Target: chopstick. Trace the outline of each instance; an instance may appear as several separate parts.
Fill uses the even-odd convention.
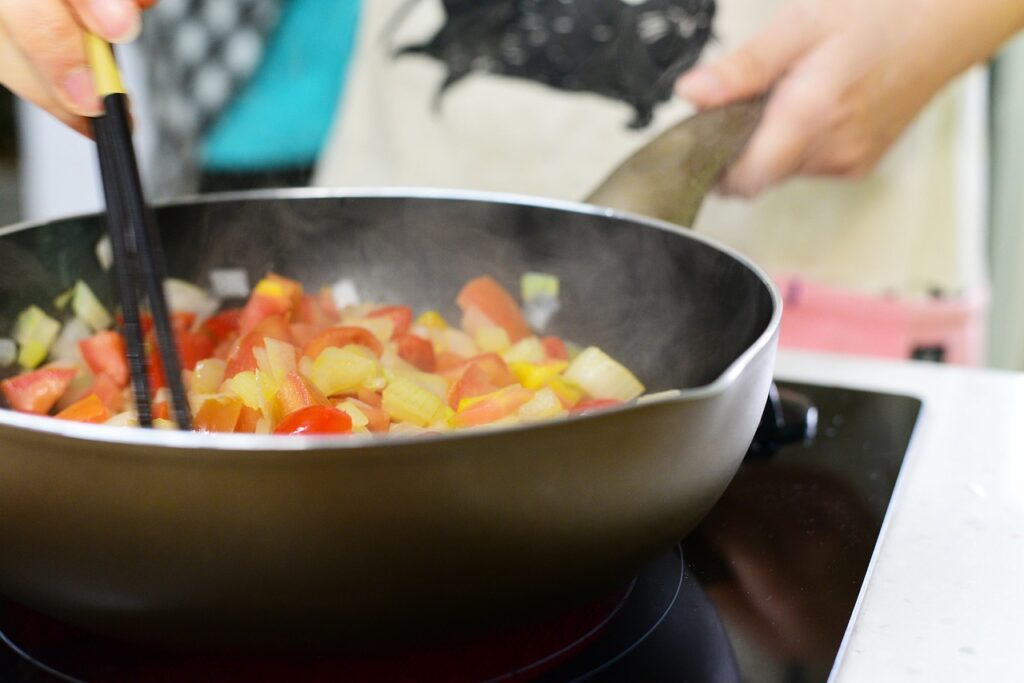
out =
[[[127,97],[111,47],[96,35],[86,34],[86,51],[97,92],[102,99],[105,113],[91,120],[96,140],[107,214],[107,225],[114,257],[115,285],[122,309],[123,329],[139,425],[153,427],[152,405],[138,298],[144,292],[149,305],[164,373],[171,396],[172,415],[180,430],[191,430],[191,413],[182,381],[181,366],[163,288],[166,272],[162,246],[154,217],[146,206],[132,139]]]

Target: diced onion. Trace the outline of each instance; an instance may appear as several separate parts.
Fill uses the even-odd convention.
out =
[[[191,283],[171,278],[164,281],[164,290],[169,310],[195,313],[198,321],[204,320],[212,315],[218,310],[220,303],[217,299],[212,298],[205,290]]]
[[[582,352],[570,365],[564,374],[565,379],[580,387],[594,398],[627,401],[635,399],[644,392],[644,387],[634,375],[625,367],[596,347],[589,347]]]
[[[558,277],[553,275],[534,272],[527,272],[522,275],[520,280],[521,296],[525,305],[537,299],[549,299],[557,301],[559,297],[560,283]]]
[[[113,324],[113,319],[108,311],[99,300],[85,282],[79,280],[75,285],[71,303],[72,311],[77,318],[85,323],[95,332],[106,330]]]
[[[13,336],[19,347],[18,363],[26,369],[33,369],[44,361],[61,328],[60,322],[48,316],[38,306],[31,306],[20,313],[15,324]]]
[[[113,251],[109,236],[105,236],[97,242],[95,249],[97,260],[103,270],[109,270],[113,264]]]
[[[330,289],[331,293],[336,305],[339,309],[359,304],[361,300],[357,289],[354,282],[349,279],[342,279],[335,283]]]
[[[445,405],[439,397],[405,377],[397,377],[383,392],[383,408],[396,419],[405,422],[409,422],[421,427],[425,427],[436,421],[444,413]]]
[[[14,363],[17,357],[17,345],[14,340],[7,338],[0,338],[0,367],[8,367]]]
[[[77,362],[81,360],[81,354],[79,348],[79,342],[91,336],[92,332],[87,324],[79,318],[71,318],[64,326],[52,347],[51,354],[54,360],[63,361],[73,361]]]
[[[215,297],[220,298],[249,298],[251,288],[247,271],[243,269],[212,269],[209,275],[212,290]]]

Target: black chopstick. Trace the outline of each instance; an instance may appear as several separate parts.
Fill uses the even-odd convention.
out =
[[[121,303],[124,335],[139,425],[153,427],[152,408],[139,306],[140,293],[144,292],[149,304],[158,348],[171,398],[172,416],[180,429],[191,430],[191,414],[181,375],[181,366],[163,288],[166,272],[162,246],[154,217],[146,206],[132,140],[127,100],[110,46],[94,36],[87,36],[87,51],[99,94],[103,97],[104,114],[91,120],[96,140],[107,212],[107,223],[113,249],[116,290]]]

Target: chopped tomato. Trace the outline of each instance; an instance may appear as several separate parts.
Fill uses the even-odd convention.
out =
[[[570,414],[575,415],[581,415],[596,412],[623,405],[623,402],[615,399],[587,399],[580,402],[569,410]]]
[[[221,341],[235,334],[238,330],[240,317],[242,312],[242,308],[229,308],[220,312],[208,319],[203,323],[203,329],[207,332],[217,341]]]
[[[170,410],[170,404],[166,401],[157,401],[152,404],[151,409],[151,417],[154,419],[162,419],[169,420],[171,419]]]
[[[287,414],[274,431],[275,434],[302,435],[318,435],[347,433],[351,431],[352,423],[349,415],[335,408],[328,406],[315,405]]]
[[[455,427],[468,427],[489,424],[512,415],[533,397],[533,393],[519,386],[511,386],[482,397],[477,397],[477,402],[457,412],[450,420],[450,424]]]
[[[297,282],[271,273],[258,283],[246,305],[243,309],[239,319],[239,334],[244,334],[252,330],[262,321],[268,317],[280,315],[289,318],[293,310],[297,308],[300,302],[302,294],[302,286]]]
[[[518,380],[501,357],[495,353],[485,353],[463,361],[463,365],[444,371],[438,370],[439,374],[454,379],[460,376],[464,368],[471,364],[476,364],[486,372],[491,382],[499,388],[515,384]]]
[[[15,410],[43,415],[47,414],[68,388],[78,371],[74,368],[48,367],[0,381],[0,387],[10,406]]]
[[[253,353],[253,349],[264,345],[266,337],[290,343],[292,339],[291,329],[283,317],[273,316],[260,322],[253,331],[249,332],[237,340],[233,345],[227,356],[227,366],[225,372],[225,379],[230,379],[241,372],[257,369],[257,363]]]
[[[122,387],[117,386],[116,382],[103,372],[95,377],[93,383],[88,392],[97,395],[110,410],[115,412],[121,410],[124,402],[124,392]]]
[[[432,343],[427,340],[412,334],[403,334],[396,338],[399,356],[424,372],[434,372],[436,365],[436,360]]]
[[[563,340],[554,336],[546,336],[541,339],[543,347],[548,358],[554,360],[568,360],[568,350]]]
[[[312,325],[307,323],[292,323],[290,326],[291,334],[295,345],[302,349],[315,339],[318,334],[318,329]]]
[[[259,420],[263,417],[259,410],[243,405],[238,418],[235,428],[235,433],[255,433]]]
[[[465,312],[474,307],[495,324],[505,329],[513,343],[530,336],[531,332],[518,305],[512,297],[499,283],[489,276],[483,276],[470,281],[460,292],[457,298],[458,305]]]
[[[154,323],[151,315],[144,312],[139,312],[139,319],[141,331],[144,336],[150,332],[153,328]],[[116,317],[117,323],[119,328],[123,329],[124,325],[124,314],[118,313]]]
[[[128,385],[130,378],[124,338],[116,331],[105,331],[92,336],[79,342],[79,348],[86,363],[95,375],[107,374],[117,386],[124,387]]]
[[[365,328],[350,326],[341,326],[330,329],[319,335],[311,342],[304,347],[304,355],[316,359],[327,347],[343,347],[350,344],[361,345],[371,350],[375,355],[380,356],[382,352],[381,344],[373,334]]]
[[[464,368],[469,359],[454,353],[447,351],[443,351],[436,355],[435,371],[439,373],[445,373],[452,370]]]
[[[288,414],[303,408],[315,405],[329,405],[327,399],[313,384],[297,371],[293,370],[287,374],[276,395],[284,413]]]
[[[193,419],[194,430],[202,432],[224,432],[229,433],[234,432],[243,405],[240,399],[232,397],[218,397],[205,400]]]
[[[412,325],[413,315],[412,309],[406,306],[387,306],[375,310],[369,313],[367,317],[385,317],[390,318],[393,323],[393,329],[392,340],[406,334]]]
[[[325,316],[334,323],[338,322],[341,317],[332,293],[328,288],[323,288],[317,296],[317,300],[320,307]]]
[[[355,407],[367,417],[368,421],[367,428],[370,432],[379,433],[388,431],[391,420],[390,415],[380,407],[371,405],[356,399],[349,399]]]
[[[381,394],[361,387],[357,392],[356,398],[360,401],[375,407],[380,408],[384,402]]]
[[[103,423],[109,419],[111,415],[109,410],[100,397],[93,393],[66,408],[55,416],[60,419],[97,424]]]
[[[463,399],[485,395],[496,391],[500,388],[492,383],[489,376],[483,368],[477,363],[470,363],[465,369],[460,378],[450,387],[448,395],[448,406],[456,410]]]
[[[177,317],[172,322],[179,361],[183,371],[194,370],[199,361],[212,357],[215,349],[213,340],[207,335],[201,332],[188,332],[191,323],[186,324],[187,318]],[[162,359],[156,339],[155,333],[151,333],[146,344],[149,364],[148,371],[151,392],[167,386]],[[195,314],[190,314],[194,321]]]

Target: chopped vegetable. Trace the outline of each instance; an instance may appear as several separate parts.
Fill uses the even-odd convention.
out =
[[[485,276],[471,281],[462,289],[457,298],[457,303],[463,311],[475,307],[495,324],[505,329],[513,343],[531,334],[519,307],[506,290],[492,278]]]
[[[437,435],[454,429],[502,427],[583,414],[630,402],[642,394],[643,386],[626,368],[596,347],[581,350],[558,336],[535,336],[524,321],[523,310],[497,282],[487,276],[470,281],[457,296],[463,315],[461,325],[452,328],[436,310],[416,315],[410,307],[352,300],[338,302],[335,291],[305,292],[299,282],[271,273],[257,283],[243,307],[215,312],[216,298],[188,283],[169,279],[165,285],[172,307],[171,324],[195,428],[200,431],[269,434],[378,434]],[[22,313],[15,333],[30,344],[28,362],[63,361],[1,382],[10,407],[85,422],[135,426],[124,340],[118,331],[101,329],[111,323],[110,316],[83,282],[71,291],[65,327],[35,306]],[[169,394],[150,314],[140,311],[155,426],[172,429]],[[527,274],[521,283],[528,307],[557,300],[559,284],[551,275]],[[27,347],[7,340],[7,360]]]
[[[352,421],[348,414],[333,407],[317,405],[301,409],[286,416],[274,431],[275,434],[304,435],[317,435],[338,434],[350,432],[352,428]]]
[[[105,423],[111,416],[109,409],[96,393],[92,393],[57,414],[55,418],[97,424]]]
[[[84,281],[79,280],[74,287],[71,303],[72,311],[76,317],[87,325],[93,332],[99,332],[108,329],[113,323],[113,319],[108,311]]]
[[[557,300],[559,296],[560,284],[557,276],[542,273],[528,272],[521,276],[520,282],[521,296],[524,304],[528,305],[538,299],[552,299]]]
[[[61,328],[61,324],[56,320],[46,315],[44,311],[36,306],[30,306],[21,313],[17,318],[12,336],[19,346],[18,364],[29,370],[38,367],[46,358]]]
[[[0,338],[0,367],[8,367],[16,361],[17,357],[17,345],[14,340],[5,338]]]
[[[0,389],[11,407],[19,411],[43,415],[47,414],[67,389],[78,371],[72,368],[49,367],[16,376],[0,382]]]
[[[581,388],[594,398],[601,399],[615,399],[621,401],[633,400],[643,393],[644,387],[629,370],[596,347],[588,347],[571,364],[565,372],[565,378]]]

